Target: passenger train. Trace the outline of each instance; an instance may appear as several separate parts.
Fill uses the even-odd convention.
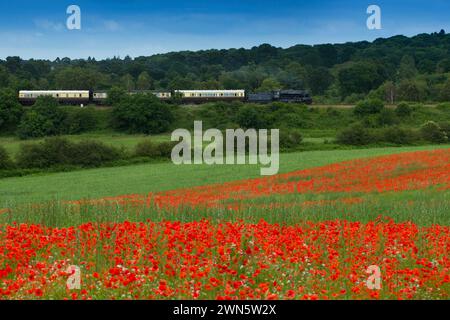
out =
[[[308,92],[303,90],[281,90],[263,93],[251,93],[247,94],[245,90],[240,89],[238,90],[185,90],[163,91],[133,91],[128,93],[132,95],[140,93],[151,93],[164,102],[170,100],[174,97],[179,97],[182,103],[189,104],[194,104],[215,101],[238,101],[256,103],[268,103],[276,101],[291,103],[301,103],[312,104],[312,99]],[[90,104],[105,105],[108,97],[107,92],[103,92],[84,90],[54,90],[48,91],[34,90],[36,91],[20,90],[18,98],[20,103],[24,105],[33,105],[38,97],[43,96],[51,96],[57,100],[60,104],[77,105],[86,105]]]

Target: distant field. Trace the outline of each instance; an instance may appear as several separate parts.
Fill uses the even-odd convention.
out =
[[[120,167],[95,169],[70,172],[2,179],[0,181],[0,208],[9,206],[19,203],[25,203],[64,199],[96,198],[126,194],[141,193],[168,190],[249,178],[259,177],[259,166],[251,165],[226,165],[218,166],[196,165],[188,165],[176,166],[171,163],[159,163]],[[450,148],[446,146],[405,147],[401,148],[381,148],[350,150],[317,151],[282,154],[280,158],[280,173],[314,167],[357,158],[368,157],[420,150],[429,150],[441,148]]]

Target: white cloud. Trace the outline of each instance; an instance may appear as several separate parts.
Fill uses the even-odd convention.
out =
[[[34,20],[34,23],[37,28],[42,29],[48,31],[59,32],[64,31],[65,27],[63,23],[58,22],[54,22],[47,19],[37,19],[39,20]]]
[[[121,25],[116,21],[112,20],[104,20],[103,23],[103,27],[108,31],[117,31],[121,29]]]

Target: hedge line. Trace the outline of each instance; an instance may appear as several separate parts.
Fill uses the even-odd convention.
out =
[[[22,144],[15,159],[12,159],[4,148],[0,146],[0,177],[20,176],[30,174],[42,172],[69,171],[77,169],[124,165],[146,162],[170,158],[173,143],[167,142],[155,144],[149,140],[143,142],[136,146],[135,150],[129,152],[122,148],[117,148],[97,141],[87,140],[76,143],[65,138],[55,137],[45,139],[43,142],[35,144]],[[148,145],[154,146],[156,152],[146,153],[142,151]]]
[[[389,143],[401,145],[407,145],[425,143],[423,142],[438,144],[450,142],[450,122],[437,123],[432,121],[428,121],[419,128],[415,129],[406,128],[399,126],[394,126],[376,129],[365,127],[362,123],[358,123],[340,132],[337,137],[337,142],[344,145],[360,146],[381,143]]]

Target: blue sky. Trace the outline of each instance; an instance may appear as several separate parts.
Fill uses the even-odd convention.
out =
[[[340,43],[350,41],[368,40],[400,34],[409,36],[424,32],[433,32],[442,29],[450,32],[450,0],[374,0],[370,1],[352,0],[317,0],[313,1],[289,0],[270,1],[266,0],[146,0],[113,0],[109,1],[81,0],[66,1],[62,0],[15,0],[0,2],[0,59],[13,55],[18,55],[24,58],[44,58],[53,59],[57,57],[86,58],[90,56],[98,58],[150,55],[170,51],[250,47],[264,43],[282,47],[287,47],[298,44]],[[366,10],[370,4],[380,5],[382,12],[382,30],[368,30],[366,26],[367,15]],[[66,8],[73,3],[81,8],[82,30],[68,30],[66,26]]]

